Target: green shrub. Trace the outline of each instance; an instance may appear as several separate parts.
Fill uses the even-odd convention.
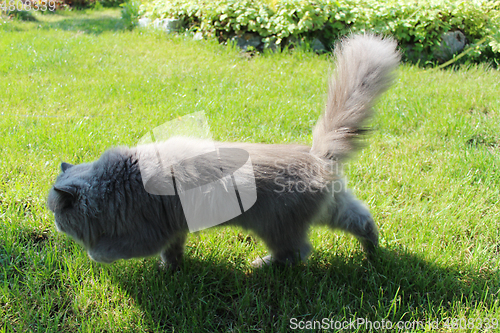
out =
[[[83,9],[90,8],[94,6],[96,0],[64,0],[64,3],[68,6],[72,8],[79,9]]]
[[[173,18],[182,19],[190,28],[194,28],[208,35],[216,36],[223,40],[232,35],[253,32],[268,40],[272,37],[279,44],[291,37],[300,39],[318,37],[326,46],[331,46],[338,38],[351,32],[366,31],[373,31],[394,36],[401,44],[407,58],[415,61],[422,60],[435,61],[432,51],[440,45],[442,34],[449,31],[461,30],[474,50],[468,53],[468,59],[474,61],[499,59],[500,45],[500,1],[477,0],[461,1],[430,0],[412,1],[342,0],[321,0],[315,1],[293,0],[270,1],[260,0],[217,0],[208,2],[199,0],[155,0],[143,5],[142,9],[148,18]]]
[[[99,1],[103,7],[118,7],[126,1],[124,0],[101,0]]]
[[[6,13],[10,18],[19,20],[24,21],[36,21],[36,19],[31,12],[30,12],[26,10],[18,10],[16,9],[12,11],[7,11]]]
[[[77,9],[83,9],[105,7],[119,7],[123,2],[124,4],[124,0],[63,0],[69,7]]]
[[[121,12],[121,16],[124,21],[126,27],[130,29],[137,25],[139,14],[140,6],[140,2],[137,0],[130,0],[126,2],[125,2],[120,5],[121,8],[122,6]]]

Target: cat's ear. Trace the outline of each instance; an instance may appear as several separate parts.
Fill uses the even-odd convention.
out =
[[[52,198],[49,194],[49,208],[52,207],[51,210],[62,209],[68,208],[73,206],[74,204],[78,189],[74,186],[60,185],[54,185],[53,189],[58,195]]]
[[[74,198],[76,197],[77,189],[75,186],[61,185],[54,185],[54,190],[55,190],[60,194],[66,196],[71,196],[69,197]]]
[[[64,172],[68,169],[72,167],[73,167],[73,165],[65,162],[62,162],[61,164],[61,168],[62,172]]]

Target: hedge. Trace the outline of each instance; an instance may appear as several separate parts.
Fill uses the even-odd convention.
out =
[[[320,0],[316,1],[282,0],[271,2],[260,0],[217,0],[213,1],[191,0],[154,0],[141,5],[142,16],[152,19],[174,18],[183,20],[187,28],[199,31],[208,36],[216,36],[222,40],[247,32],[259,34],[267,44],[271,41],[282,45],[290,40],[318,38],[329,47],[340,37],[351,32],[370,31],[394,36],[406,51],[406,57],[410,60],[433,60],[433,50],[440,45],[443,33],[456,30],[463,32],[472,48],[466,58],[474,61],[491,60],[499,61],[500,57],[500,0],[482,0],[454,1],[434,0],[400,1],[360,0]]]

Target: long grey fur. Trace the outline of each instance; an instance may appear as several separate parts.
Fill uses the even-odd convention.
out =
[[[335,49],[336,65],[335,72],[330,81],[328,99],[325,111],[318,122],[313,132],[313,139],[312,152],[318,156],[329,158],[342,159],[346,157],[358,147],[356,137],[363,132],[363,126],[365,122],[373,113],[372,107],[379,96],[390,87],[394,79],[393,70],[399,63],[399,53],[395,52],[396,45],[394,40],[389,38],[382,39],[377,36],[368,34],[353,36],[338,43]]]
[[[398,65],[399,57],[394,40],[366,34],[348,37],[336,46],[336,71],[331,80],[326,109],[314,130],[312,147],[300,145],[276,145],[216,142],[217,148],[238,148],[248,151],[253,167],[257,196],[255,204],[241,215],[225,223],[241,226],[252,231],[264,241],[270,250],[270,255],[254,260],[253,267],[272,263],[293,264],[308,257],[311,250],[307,237],[310,224],[321,224],[348,232],[357,237],[366,251],[371,254],[378,245],[378,230],[369,211],[346,187],[339,169],[341,161],[358,147],[356,140],[378,96],[388,88],[393,80],[393,71]],[[151,152],[159,149],[163,155],[179,160],[185,152],[204,154],[210,143],[203,140],[181,137],[175,137],[161,143],[142,145],[133,148],[123,147],[109,149],[95,162],[76,165],[61,163],[62,171],[49,193],[48,207],[54,214],[57,229],[71,236],[85,247],[90,258],[96,261],[110,263],[116,260],[160,254],[163,262],[172,267],[178,267],[183,255],[185,241],[189,230],[179,197],[175,195],[153,195],[144,190],[139,163],[151,157]],[[212,164],[202,165],[197,168],[187,168],[174,176],[181,181],[196,181],[208,174],[219,172]]]

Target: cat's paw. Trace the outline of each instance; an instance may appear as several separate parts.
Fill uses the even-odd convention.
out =
[[[272,265],[274,261],[272,256],[270,255],[263,257],[259,257],[252,262],[251,265],[254,268],[260,268],[265,266]]]
[[[281,260],[276,259],[276,258],[271,255],[267,255],[267,256],[258,258],[251,263],[252,268],[261,268],[265,266],[284,267],[289,267],[297,265],[301,261],[300,257],[287,257]]]
[[[172,272],[181,270],[180,269],[180,266],[178,262],[173,263],[171,262],[166,262],[162,260],[161,259],[158,263],[158,270],[166,272],[167,271],[172,271]]]

